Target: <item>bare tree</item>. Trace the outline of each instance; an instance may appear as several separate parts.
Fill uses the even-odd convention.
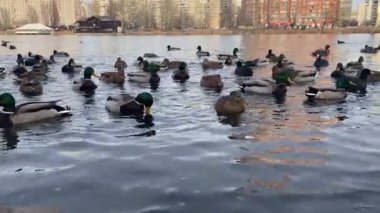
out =
[[[27,15],[30,22],[33,23],[39,22],[39,19],[38,14],[35,8],[31,6],[28,7]]]
[[[11,19],[9,11],[5,10],[4,8],[0,8],[0,28],[7,29],[9,29],[11,26],[10,27]]]
[[[119,1],[117,2],[113,0],[109,1],[108,13],[109,15],[110,16],[114,18],[118,18],[120,17],[122,12],[121,13],[122,8],[121,7],[121,2]]]
[[[56,1],[52,1],[51,10],[50,22],[52,26],[56,27],[58,26],[60,21],[58,8],[57,5]]]
[[[175,13],[180,9],[178,7],[173,0],[163,0],[162,4],[160,6],[159,11],[161,19],[160,27],[164,30],[170,30],[176,27],[178,26],[176,26],[178,22],[179,14]]]
[[[42,2],[41,8],[43,12],[41,15],[41,20],[43,23],[43,24],[47,25],[51,25],[51,13],[52,9],[51,4],[50,2],[44,2],[43,4]]]

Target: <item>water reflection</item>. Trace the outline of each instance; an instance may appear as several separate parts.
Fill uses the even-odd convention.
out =
[[[2,146],[2,150],[9,150],[17,148],[17,144],[19,141],[19,137],[15,129],[11,128],[9,129],[0,129],[0,133],[2,134],[2,143],[1,141]]]

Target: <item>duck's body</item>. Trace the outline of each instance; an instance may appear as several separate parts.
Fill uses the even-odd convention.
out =
[[[126,94],[124,95],[110,96],[107,98],[106,107],[107,111],[117,114],[125,116],[134,116],[149,115],[150,113],[150,108],[153,104],[153,99],[150,93],[141,93],[136,97],[134,97],[130,95]]]
[[[223,67],[223,63],[218,61],[212,61],[207,59],[204,59],[203,63],[202,61],[202,68],[205,69],[222,69]]]
[[[233,54],[232,55],[228,54],[218,54],[217,56],[218,60],[225,60],[229,58],[231,59],[235,59],[238,58],[237,53],[239,50],[238,48],[234,48],[233,50]]]
[[[213,75],[208,75],[202,76],[202,78],[200,82],[200,84],[202,87],[214,89],[220,91],[223,87],[224,86],[222,80],[221,75],[219,74],[211,74]]]
[[[365,93],[366,91],[367,83],[368,79],[371,74],[371,71],[368,69],[363,69],[359,74],[357,77],[348,77],[344,76],[340,78],[336,79],[336,88],[340,89],[344,89],[348,92],[357,93]]]
[[[244,64],[244,65],[252,67],[263,67],[267,65],[268,65],[269,61],[266,59],[261,59],[257,58],[257,59],[245,61]]]
[[[83,92],[91,94],[94,93],[97,88],[97,86],[91,79],[92,76],[97,77],[93,68],[91,67],[86,67],[84,73],[84,78],[73,82],[73,89],[80,92]]]
[[[44,74],[48,72],[49,68],[48,68],[47,64],[41,64],[33,66],[32,71],[35,72]]]
[[[344,44],[346,42],[339,40],[337,40],[337,43],[340,44]]]
[[[171,47],[169,44],[167,47],[168,52],[169,51],[177,51],[181,50],[181,48],[175,47]]]
[[[15,47],[17,46],[11,45],[9,47],[10,50],[14,50],[18,48]]]
[[[364,67],[363,65],[364,59],[365,58],[361,57],[357,60],[359,61],[355,61],[347,63],[346,68],[359,69],[363,69]]]
[[[133,82],[142,83],[149,83],[150,81],[151,76],[152,78],[152,74],[148,72],[131,72],[127,74],[128,80]]]
[[[116,68],[118,70],[123,71],[128,67],[126,62],[119,57],[118,59],[117,57],[116,63],[115,61],[114,68]]]
[[[197,49],[196,55],[199,57],[209,57],[210,56],[210,52],[206,51],[202,51],[202,47],[200,46],[198,46]]]
[[[371,46],[365,45],[365,47],[359,51],[362,53],[372,54],[376,54],[378,52],[379,48],[379,47],[376,48]]]
[[[319,88],[309,87],[308,90],[305,91],[305,94],[310,102],[319,101],[342,101],[347,97],[347,93],[345,89],[324,88]]]
[[[21,104],[16,107],[15,104],[15,100],[12,95],[8,93],[0,94],[0,104],[3,108],[0,112],[0,127],[5,128],[11,128],[15,125],[20,125],[37,122],[43,121],[49,119],[71,115],[68,107],[63,107],[58,105],[59,101],[39,102],[33,102]]]
[[[275,90],[277,85],[276,85],[275,81],[274,81],[270,79],[261,79],[259,80],[253,80],[243,81],[243,83],[241,86],[242,89],[246,92],[250,92],[258,94],[269,95],[271,95]],[[282,95],[284,95],[286,94],[286,90],[284,90],[285,94]]]
[[[20,86],[20,93],[21,91],[24,95],[33,96],[41,95],[43,91],[43,89],[42,85],[39,81],[35,80],[31,80],[29,81],[23,81]]]
[[[217,113],[218,116],[233,116],[238,115],[244,112],[246,107],[246,104],[244,99],[240,94],[239,92],[231,92],[229,95],[220,97],[216,102],[214,105],[214,108]]]
[[[273,53],[272,49],[269,49],[267,54],[265,58],[268,59],[273,58],[271,57],[275,57],[277,56]]]
[[[120,70],[116,72],[107,72],[101,73],[100,80],[101,80],[108,83],[124,84],[125,80],[125,76],[124,71]]]
[[[70,55],[66,52],[62,51],[58,51],[54,50],[53,53],[54,56],[57,57],[70,57]]]
[[[172,76],[173,80],[183,82],[189,79],[190,77],[188,70],[186,68],[184,69],[179,69],[173,72]]]
[[[318,56],[316,60],[313,65],[318,70],[321,68],[329,66],[329,62],[325,59],[322,58],[322,56]]]
[[[235,75],[244,77],[248,77],[253,75],[253,70],[248,66],[242,65],[242,62],[238,61],[237,64],[237,66],[234,73],[235,73]]]
[[[278,84],[291,84],[298,83],[300,84],[308,82],[315,81],[315,80],[317,73],[316,71],[300,70],[296,70],[292,67],[288,66],[284,66],[280,64],[278,64],[272,68],[272,77],[276,82]]]
[[[28,72],[18,75],[16,81],[20,83],[24,82],[25,81],[44,81],[48,79],[48,76],[46,74],[32,71]]]
[[[318,55],[323,56],[328,56],[330,53],[330,45],[326,45],[324,49],[320,49],[316,50],[313,52],[312,51],[312,56],[317,57]]]
[[[146,53],[142,56],[145,58],[156,58],[159,56],[154,53]]]
[[[55,64],[56,63],[55,59],[53,55],[51,55],[47,61],[47,64]]]
[[[181,63],[185,63],[182,61],[171,61],[168,59],[164,59],[162,63],[161,62],[159,66],[162,68],[169,69],[178,69]]]
[[[25,60],[24,65],[27,66],[34,66],[38,64],[39,64],[39,60],[36,59],[37,57],[33,58],[29,58]]]
[[[16,66],[13,70],[12,72],[17,76],[18,76],[27,72],[29,71],[23,66]]]

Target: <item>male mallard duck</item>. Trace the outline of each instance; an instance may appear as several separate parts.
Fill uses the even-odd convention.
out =
[[[56,104],[60,101],[38,102],[33,102],[21,104],[16,107],[14,98],[11,94],[7,93],[0,94],[0,104],[3,108],[0,112],[0,128],[11,128],[15,125],[27,124],[28,123],[43,121],[43,120],[71,115],[68,107],[63,107]]]
[[[377,48],[366,45],[365,46],[364,48],[360,50],[361,53],[376,54],[378,51],[380,47],[380,46],[378,47]]]
[[[281,84],[281,83],[285,84],[289,84],[302,83],[314,81],[316,77],[317,73],[316,71],[312,71],[296,70],[292,67],[288,66],[285,66],[280,62],[272,68],[272,77],[276,82],[277,84]]]
[[[172,78],[176,81],[184,82],[190,78],[189,73],[187,68],[187,64],[184,62],[182,62],[178,68],[178,70],[174,71],[172,75]]]
[[[273,52],[272,49],[269,49],[267,55],[264,57],[267,59],[269,59],[273,57],[277,57],[276,56]]]
[[[218,60],[226,60],[228,58],[235,59],[233,58],[238,58],[237,53],[238,51],[239,53],[239,49],[238,48],[234,48],[233,50],[233,54],[232,55],[226,54],[218,54],[217,56]]]
[[[142,58],[144,57],[139,56],[135,62],[132,64],[135,66],[141,68],[143,64],[144,59]]]
[[[308,102],[323,101],[342,101],[347,97],[347,93],[345,89],[324,88],[319,88],[309,87],[308,90],[305,91],[305,94],[308,98]]]
[[[312,51],[312,56],[315,57],[317,57],[319,55],[324,56],[328,56],[330,53],[330,45],[326,45],[324,49],[320,49],[316,50],[313,52]]]
[[[91,67],[86,67],[84,71],[84,78],[79,80],[79,81],[77,80],[73,82],[73,89],[79,91],[88,93],[92,93],[96,90],[97,86],[91,79],[92,76],[97,77],[93,68]]]
[[[142,56],[145,58],[156,58],[159,56],[153,53],[146,53]]]
[[[276,96],[285,96],[287,91],[286,85],[284,84],[276,84],[276,82],[270,79],[261,79],[259,80],[250,80],[244,81],[241,85],[241,87],[242,91],[247,92],[251,92],[253,93],[267,95],[276,94]]]
[[[237,65],[235,71],[235,75],[240,76],[251,76],[253,75],[253,71],[250,67],[245,65],[243,66],[242,62],[240,61],[238,61],[236,65]]]
[[[125,61],[123,60],[119,57],[118,57],[114,65],[114,68],[118,69],[116,70],[120,70],[124,71],[126,67],[127,68],[128,67]]]
[[[206,51],[202,51],[202,47],[200,46],[198,46],[197,49],[196,55],[199,57],[206,57],[210,56],[210,53]]]
[[[156,73],[158,72],[160,68],[158,65],[154,64],[150,64],[146,62],[144,64],[143,72],[132,72],[127,74],[129,81],[140,83],[149,83],[152,85],[158,85],[160,81],[160,78],[158,74]]]
[[[167,47],[168,52],[169,51],[177,51],[182,50],[180,48],[176,47],[171,47],[169,44]]]
[[[337,79],[336,80],[336,88],[341,89],[341,88],[346,90],[348,92],[357,93],[357,92],[361,93],[365,93],[366,91],[367,84],[368,78],[371,74],[371,71],[368,69],[363,69],[359,74],[359,76],[357,77],[350,77],[344,76]]]
[[[347,63],[346,68],[361,69],[365,68],[364,67],[363,65],[364,59],[361,55],[356,63],[355,61],[353,62],[351,62]]]
[[[325,67],[329,66],[329,62],[325,59],[324,60],[320,54],[316,59],[316,60],[313,65],[315,67],[316,67],[317,70],[321,70],[319,69]]]
[[[223,63],[218,61],[211,61],[207,59],[204,59],[202,63],[202,68],[205,69],[222,69],[223,67]]]
[[[17,49],[15,45],[10,45],[9,48],[10,50],[14,50]]]
[[[244,112],[246,107],[245,99],[241,96],[240,92],[232,91],[229,95],[220,97],[216,102],[214,105],[214,108],[217,113],[218,116],[231,116],[238,115]]]
[[[213,75],[208,75],[202,76],[200,83],[200,86],[213,89],[220,91],[223,87],[224,86],[222,81],[221,76],[220,74],[211,74]]]
[[[129,116],[133,115],[135,116],[139,116],[143,115],[148,116],[150,115],[150,109],[152,106],[154,102],[153,100],[153,96],[149,93],[145,92],[143,92],[134,97],[127,95],[109,96],[107,99],[106,105],[106,109],[110,112],[125,116]]]
[[[55,55],[51,55],[47,61],[47,64],[55,64],[56,62],[54,56]]]
[[[27,81],[23,81],[20,86],[20,93],[21,91],[24,95],[33,96],[41,95],[43,91],[43,88],[41,83],[37,80],[25,80]]]
[[[62,51],[57,52],[59,51],[55,50],[54,49],[53,54],[55,57],[69,57],[71,56],[66,52]]]

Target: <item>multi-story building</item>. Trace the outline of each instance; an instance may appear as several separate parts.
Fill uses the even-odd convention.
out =
[[[359,5],[357,11],[357,17],[358,25],[360,26],[368,23],[371,19],[371,9],[372,5],[370,1],[365,1],[367,2],[361,3]]]
[[[371,25],[375,26],[377,24],[378,14],[379,1],[377,0],[372,0],[371,13],[371,21],[370,19]]]
[[[206,17],[206,21],[208,21],[208,27],[211,29],[219,29],[220,27],[220,17],[221,13],[220,8],[220,0],[207,0],[206,9],[207,12]]]
[[[352,12],[352,0],[340,0],[339,10],[339,14],[338,23],[339,25],[343,26],[345,22],[347,22],[351,20]]]

